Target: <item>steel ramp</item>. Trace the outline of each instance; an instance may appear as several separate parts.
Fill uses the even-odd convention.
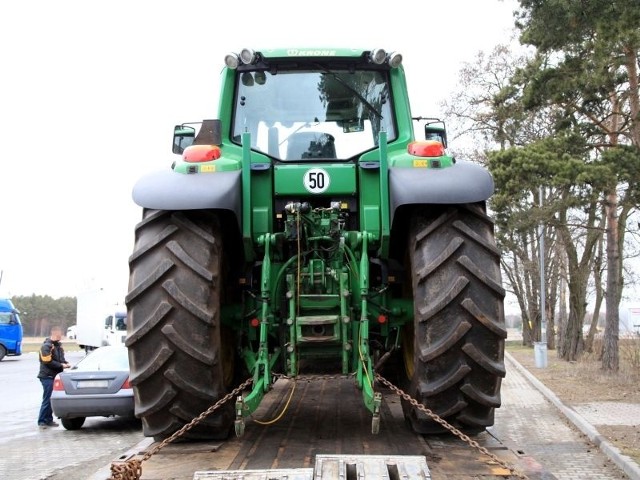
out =
[[[316,455],[315,468],[245,470],[209,471],[203,471],[195,472],[193,480],[333,480],[337,479],[344,480],[431,480],[431,476],[424,456],[386,455],[348,455]]]
[[[216,471],[196,471],[192,480],[314,480],[313,475],[315,471],[311,468],[300,468],[298,469],[276,469],[272,470],[268,469],[254,470],[238,470]]]

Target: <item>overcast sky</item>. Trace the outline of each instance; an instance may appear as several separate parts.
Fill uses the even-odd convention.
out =
[[[0,82],[0,125],[2,154],[0,161],[0,269],[3,273],[0,296],[29,295],[74,296],[90,283],[125,294],[128,280],[128,258],[132,251],[134,228],[142,212],[131,200],[131,187],[142,174],[169,166],[174,158],[170,150],[173,126],[184,121],[196,121],[217,116],[219,76],[226,53],[248,47],[258,50],[273,47],[315,47],[382,48],[403,53],[414,115],[439,116],[439,104],[453,91],[462,62],[472,62],[480,50],[489,51],[497,44],[509,42],[513,29],[514,0],[380,1],[324,0],[320,2],[266,1],[221,2],[207,1],[4,1],[0,3],[0,40],[2,59]]]

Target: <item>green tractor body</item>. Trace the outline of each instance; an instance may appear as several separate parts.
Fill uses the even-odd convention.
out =
[[[218,119],[176,126],[172,151],[181,157],[169,168],[142,177],[133,188],[134,201],[144,209],[130,262],[128,340],[137,414],[142,419],[145,435],[165,439],[251,376],[252,390],[235,402],[223,406],[186,434],[191,438],[224,438],[235,427],[238,434],[244,429],[243,418],[255,411],[279,374],[295,377],[308,374],[352,375],[372,416],[372,430],[378,432],[380,397],[376,390],[376,371],[391,379],[420,403],[463,431],[478,432],[493,424],[494,409],[500,405],[500,382],[505,373],[503,363],[505,331],[499,261],[491,220],[484,205],[494,190],[489,172],[475,164],[457,161],[446,154],[446,134],[442,123],[412,118],[401,57],[381,51],[291,49],[256,52],[245,49],[238,55],[227,55],[222,77]],[[438,433],[443,427],[406,401],[405,416],[415,430],[422,433]],[[421,126],[417,140],[414,135],[415,125]]]

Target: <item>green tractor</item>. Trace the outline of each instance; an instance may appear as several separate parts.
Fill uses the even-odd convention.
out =
[[[239,435],[244,428],[243,418],[255,411],[280,374],[293,377],[310,374],[351,375],[372,417],[372,431],[378,432],[381,395],[377,391],[376,372],[389,379],[424,406],[464,432],[477,433],[493,424],[504,374],[504,291],[501,285],[500,254],[494,243],[494,225],[485,208],[494,187],[490,174],[480,166],[447,156],[445,123],[411,115],[401,55],[381,50],[319,49],[245,50],[224,58],[218,119],[176,126],[172,151],[181,156],[169,168],[144,176],[134,185],[133,200],[143,208],[143,218],[136,228],[127,299],[129,352],[136,413],[142,420],[145,435],[160,439],[171,435],[252,376],[251,388],[235,402],[228,402],[186,433],[189,439],[225,438],[234,428]],[[405,400],[404,415],[416,433],[442,433],[442,425]]]

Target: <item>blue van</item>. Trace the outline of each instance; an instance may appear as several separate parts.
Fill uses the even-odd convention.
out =
[[[0,361],[7,355],[17,356],[22,354],[23,329],[21,324],[18,310],[16,310],[10,299],[0,299]]]

